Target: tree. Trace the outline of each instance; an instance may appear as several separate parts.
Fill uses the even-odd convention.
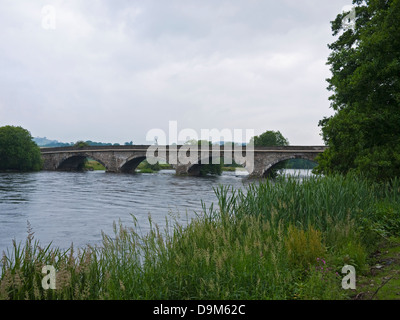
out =
[[[80,148],[84,148],[89,146],[91,145],[87,142],[80,140],[81,141],[77,141],[74,145],[74,147]]]
[[[254,147],[278,146],[289,146],[289,140],[283,136],[280,131],[267,131],[262,134],[258,136],[251,138],[250,143],[254,143]],[[274,167],[267,171],[267,177],[274,178],[278,176],[280,170],[286,168],[286,160],[275,165]]]
[[[355,0],[355,19],[353,28],[345,28],[343,20],[349,13],[340,13],[332,23],[333,36],[340,35],[336,41],[328,46],[332,51],[328,59],[332,76],[327,80],[329,84],[328,90],[333,92],[329,99],[335,113],[332,117],[322,119],[319,123],[322,129],[322,137],[329,148],[317,158],[318,165],[314,171],[322,174],[357,172],[377,180],[387,180],[394,176],[400,176],[400,35],[400,0],[371,0],[367,1]]]
[[[260,135],[261,136],[256,136],[251,139],[251,142],[253,142],[255,147],[270,146],[287,146],[289,145],[289,141],[282,135],[280,131],[267,131]]]
[[[23,171],[21,172],[32,171],[37,171],[41,170],[43,164],[40,149],[34,141],[29,131],[21,127],[9,126],[0,127],[0,170]]]

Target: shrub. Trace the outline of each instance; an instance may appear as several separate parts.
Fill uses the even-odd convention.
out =
[[[0,128],[0,170],[23,171],[37,171],[41,170],[43,164],[40,149],[32,139],[30,132],[21,127],[5,126]]]

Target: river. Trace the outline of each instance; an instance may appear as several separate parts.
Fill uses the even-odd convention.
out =
[[[119,221],[128,226],[133,226],[132,215],[137,219],[141,232],[146,233],[149,227],[148,218],[150,213],[153,222],[163,228],[166,218],[175,219],[183,225],[197,213],[202,213],[201,200],[208,206],[217,199],[212,188],[221,184],[241,188],[251,181],[243,171],[225,172],[220,176],[194,177],[176,176],[174,170],[164,170],[153,174],[114,174],[101,171],[75,172],[56,172],[44,171],[33,173],[0,173],[0,254],[11,247],[13,238],[18,243],[24,243],[27,236],[28,220],[36,240],[40,241],[42,248],[51,242],[53,246],[66,249],[73,243],[74,248],[101,244],[101,232],[112,235],[112,224]],[[301,175],[308,174],[309,170],[300,170]],[[290,174],[294,170],[286,170]]]

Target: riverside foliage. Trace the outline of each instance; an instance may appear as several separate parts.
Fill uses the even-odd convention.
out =
[[[42,167],[42,160],[40,150],[39,148],[33,140],[29,131],[21,127],[11,126],[0,127],[0,170],[11,171],[39,171]]]
[[[186,225],[168,220],[164,231],[152,223],[150,233],[141,236],[135,218],[132,226],[125,226],[120,223],[114,223],[114,235],[103,234],[102,246],[81,248],[76,251],[73,247],[65,251],[50,246],[42,247],[29,230],[25,245],[13,243],[10,251],[3,256],[0,289],[0,299],[347,299],[351,293],[341,288],[341,268],[346,264],[354,265],[359,275],[367,268],[367,256],[375,250],[378,240],[390,238],[400,232],[400,181],[396,179],[387,184],[378,184],[356,177],[331,176],[327,177],[309,177],[304,179],[286,178],[273,182],[268,180],[252,184],[242,190],[235,190],[225,187],[215,189],[219,205],[209,207],[203,206],[203,212]],[[41,272],[43,265],[52,265],[56,270],[56,289],[43,290],[41,283],[44,276]]]
[[[355,172],[364,174],[375,180],[389,180],[394,176],[400,177],[400,69],[400,23],[400,0],[389,0],[385,1],[375,0],[353,0],[354,7],[354,15],[353,28],[345,28],[343,21],[349,13],[340,13],[332,23],[332,33],[339,38],[329,46],[331,53],[327,62],[332,73],[328,88],[333,93],[330,97],[331,107],[336,112],[333,116],[322,119],[319,124],[322,128],[322,137],[329,148],[317,158],[318,165],[315,171],[322,174]]]

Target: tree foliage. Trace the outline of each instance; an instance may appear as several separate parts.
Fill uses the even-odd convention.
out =
[[[39,171],[42,167],[42,159],[40,149],[32,139],[30,132],[21,127],[9,126],[0,127],[0,170],[23,171],[21,172],[30,171]]]
[[[289,141],[282,135],[280,131],[267,131],[260,135],[261,136],[256,136],[251,139],[251,142],[255,144],[253,145],[256,147],[269,146],[287,146],[289,145]]]
[[[86,142],[81,140],[79,141],[77,141],[74,145],[74,147],[81,148],[87,147],[90,145]]]
[[[315,172],[327,174],[336,172],[345,173],[352,171],[358,172],[377,180],[387,180],[394,176],[400,176],[400,22],[400,0],[357,0],[353,2],[355,9],[355,23],[353,28],[344,28],[343,20],[348,13],[339,14],[332,24],[333,35],[339,38],[329,46],[331,53],[327,62],[333,75],[327,80],[329,84],[328,89],[333,93],[330,97],[331,107],[336,113],[332,116],[321,120],[319,124],[322,128],[322,136],[329,149],[318,157],[318,165]]]

